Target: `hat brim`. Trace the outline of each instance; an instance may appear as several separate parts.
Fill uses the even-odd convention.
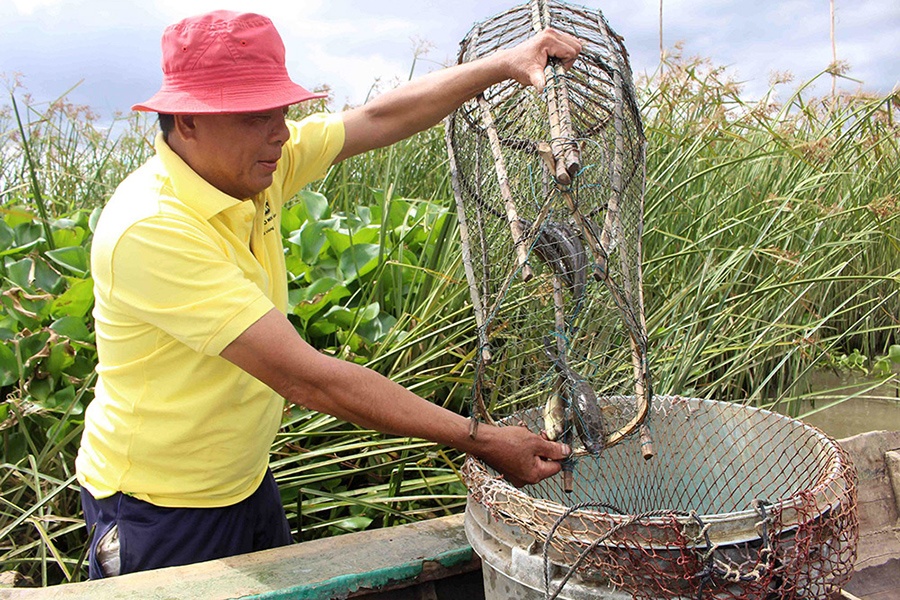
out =
[[[326,98],[328,93],[313,93],[298,85],[289,81],[280,83],[276,86],[257,85],[245,87],[224,85],[211,89],[188,91],[168,88],[165,84],[156,94],[146,101],[132,106],[131,110],[172,114],[223,114],[257,112],[270,110],[314,99]]]

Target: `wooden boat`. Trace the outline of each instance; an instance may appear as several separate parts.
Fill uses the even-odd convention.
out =
[[[448,600],[484,598],[480,560],[469,545],[463,529],[463,514],[423,522],[312,541],[273,550],[192,565],[132,574],[100,581],[71,584],[41,589],[0,589],[0,599],[58,598],[62,599],[127,598],[161,599],[177,597],[227,598],[244,597],[328,599],[365,597],[371,600],[429,598]],[[900,431],[878,431],[839,440],[851,456],[859,476],[858,497],[860,536],[854,577],[833,600],[900,600]]]

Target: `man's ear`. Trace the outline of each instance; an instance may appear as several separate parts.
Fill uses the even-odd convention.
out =
[[[175,131],[180,138],[184,140],[193,140],[196,136],[196,123],[194,115],[176,114],[174,117],[174,127]]]

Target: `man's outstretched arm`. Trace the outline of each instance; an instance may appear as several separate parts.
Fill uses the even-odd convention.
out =
[[[549,28],[516,46],[474,61],[440,70],[414,80],[382,95],[362,106],[344,112],[345,144],[335,163],[349,157],[372,149],[389,145],[434,125],[464,103],[492,85],[508,79],[514,79],[524,85],[533,85],[540,93],[544,87],[544,69],[550,57],[558,58],[566,69],[572,65],[581,49],[581,41],[570,35]]]
[[[539,481],[558,472],[560,463],[571,451],[564,444],[548,441],[522,427],[494,427],[483,424],[478,427],[476,439],[470,438],[468,419],[425,400],[379,374],[362,366],[321,354],[304,341],[284,315],[274,309],[254,324],[222,351],[221,356],[261,380],[289,401],[384,433],[428,439],[476,455],[505,475],[516,486]]]

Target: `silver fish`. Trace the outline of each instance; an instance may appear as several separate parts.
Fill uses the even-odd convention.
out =
[[[593,390],[587,382],[566,364],[565,359],[552,351],[549,339],[544,337],[544,351],[553,363],[557,371],[564,378],[563,392],[574,412],[574,424],[580,440],[587,451],[593,454],[599,453],[603,449],[606,435],[606,427],[600,406]]]
[[[565,405],[563,397],[554,390],[548,399],[543,410],[543,415],[544,431],[548,439],[552,441],[560,440],[564,434],[567,428],[567,422]]]

